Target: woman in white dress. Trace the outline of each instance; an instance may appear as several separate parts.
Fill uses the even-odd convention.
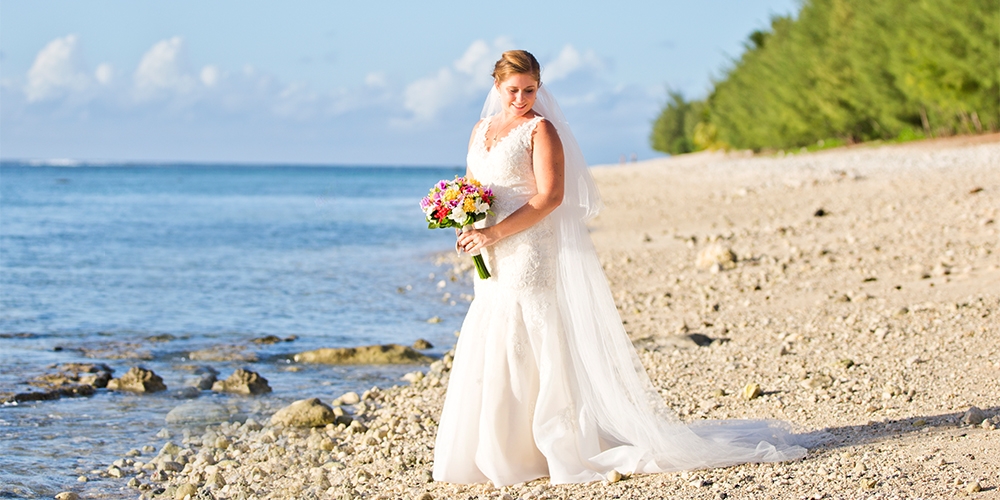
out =
[[[477,229],[458,235],[458,247],[468,252],[482,251],[492,277],[475,281],[475,296],[461,330],[437,437],[433,475],[436,480],[457,483],[493,482],[497,487],[548,476],[553,484],[601,480],[611,469],[623,473],[651,473],[800,458],[806,453],[781,422],[741,420],[704,421],[685,426],[667,407],[652,386],[623,327],[584,222],[600,209],[599,197],[578,146],[556,102],[541,85],[539,64],[529,52],[508,50],[495,65],[493,87],[470,140],[467,173],[495,191],[494,215],[476,224]]]

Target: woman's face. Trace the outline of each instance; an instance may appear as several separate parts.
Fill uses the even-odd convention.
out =
[[[513,74],[501,82],[496,83],[500,96],[503,107],[505,113],[517,116],[523,115],[531,109],[535,101],[539,84],[530,74]]]

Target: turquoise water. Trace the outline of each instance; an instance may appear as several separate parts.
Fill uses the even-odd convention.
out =
[[[454,243],[450,232],[427,230],[417,203],[435,181],[462,173],[458,168],[320,167],[213,165],[116,165],[61,167],[0,163],[0,391],[23,392],[26,380],[47,371],[49,365],[75,361],[107,363],[118,376],[137,364],[155,370],[172,390],[189,382],[193,365],[214,367],[225,377],[235,368],[246,366],[267,378],[275,392],[253,399],[205,393],[201,397],[237,407],[243,415],[265,415],[292,400],[312,396],[331,399],[344,391],[391,385],[414,367],[306,367],[288,372],[290,354],[314,348],[431,340],[436,355],[451,347],[468,303],[441,301],[442,294],[471,292],[469,283],[447,283],[442,291],[432,257]],[[182,402],[167,393],[145,395],[100,392],[90,397],[0,407],[0,498],[45,498],[65,489],[100,497],[134,496],[115,482],[96,478],[89,471],[104,468],[131,448],[160,443],[165,413]],[[293,342],[251,347],[258,361],[190,362],[189,351],[221,345],[250,345],[249,340],[267,335],[298,338]],[[431,315],[443,318],[441,324],[426,323]],[[76,483],[79,475],[87,475],[92,481]]]

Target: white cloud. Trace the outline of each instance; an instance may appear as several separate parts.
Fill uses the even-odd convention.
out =
[[[27,83],[24,88],[28,102],[37,102],[85,91],[90,84],[90,78],[84,70],[79,41],[76,35],[71,34],[64,37],[57,38],[48,43],[37,55],[33,64],[27,73]]]
[[[373,72],[366,75],[365,80],[365,84],[370,87],[386,87],[387,83],[386,78],[384,74],[380,72]]]
[[[219,68],[213,65],[208,65],[203,67],[200,73],[200,81],[207,87],[213,87],[218,83],[220,76],[220,72]]]
[[[190,73],[186,58],[184,41],[180,36],[175,37],[157,42],[142,57],[134,75],[137,96],[141,99],[148,99],[162,94],[166,91],[178,93],[187,93],[193,90],[196,84],[194,77]]]
[[[103,85],[109,85],[112,81],[114,77],[114,71],[112,66],[108,63],[103,63],[98,65],[94,73],[94,76],[97,82]]]
[[[544,81],[549,82],[557,81],[563,79],[576,72],[586,70],[599,71],[603,69],[604,65],[601,59],[591,49],[582,54],[570,44],[566,44],[560,52],[556,59],[543,66],[542,76]]]
[[[466,49],[462,56],[449,66],[441,68],[434,75],[416,80],[408,85],[403,92],[403,100],[404,108],[411,113],[415,121],[426,121],[434,119],[443,109],[474,97],[481,98],[492,82],[491,74],[493,65],[503,51],[511,49],[512,43],[507,37],[499,37],[491,45],[482,40],[476,40]]]

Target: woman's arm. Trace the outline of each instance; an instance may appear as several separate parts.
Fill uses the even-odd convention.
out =
[[[561,204],[564,192],[564,158],[562,145],[554,126],[546,120],[542,120],[535,128],[533,138],[532,158],[537,194],[530,198],[527,203],[496,225],[479,230],[475,230],[459,235],[458,243],[466,252],[492,245],[504,238],[528,228],[540,221]]]

